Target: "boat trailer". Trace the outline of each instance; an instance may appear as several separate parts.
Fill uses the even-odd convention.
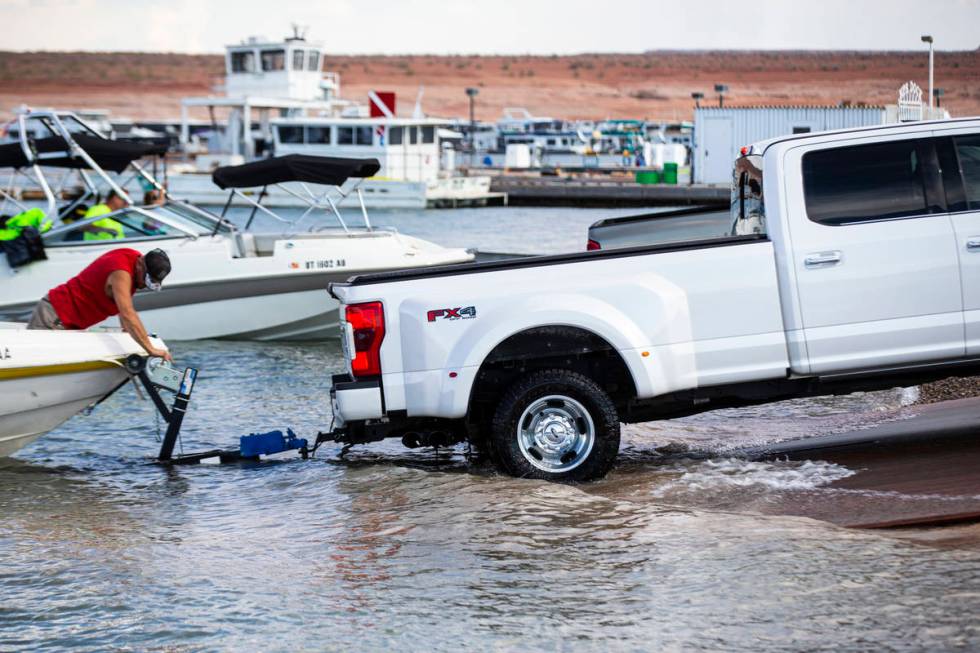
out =
[[[255,433],[240,437],[239,448],[223,450],[217,449],[194,453],[174,455],[174,451],[197,378],[198,370],[190,367],[180,371],[161,359],[132,354],[125,361],[126,370],[140,382],[167,426],[155,463],[165,465],[194,464],[205,462],[228,463],[246,461],[259,461],[261,456],[293,450],[297,450],[304,461],[314,452],[321,442],[320,433],[317,442],[311,449],[306,439],[297,437],[289,427],[284,435],[281,429],[264,433]],[[161,390],[175,394],[170,408],[161,395]]]

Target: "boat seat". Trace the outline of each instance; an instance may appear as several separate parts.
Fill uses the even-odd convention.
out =
[[[273,255],[275,242],[282,239],[282,235],[276,234],[252,234],[254,242],[254,247],[257,255],[262,256],[269,256]]]

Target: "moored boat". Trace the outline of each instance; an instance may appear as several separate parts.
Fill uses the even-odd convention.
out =
[[[337,302],[326,294],[327,284],[364,272],[466,262],[474,255],[463,249],[450,249],[391,230],[372,228],[358,184],[379,171],[377,160],[291,155],[215,170],[214,180],[228,179],[226,210],[233,199],[251,206],[253,216],[260,212],[282,224],[285,233],[252,233],[250,219],[243,230],[222,217],[177,199],[137,163],[149,151],[138,145],[105,140],[70,113],[34,112],[20,117],[20,143],[0,146],[0,165],[30,172],[45,192],[47,215],[60,217],[63,223],[43,235],[46,258],[15,268],[0,256],[0,320],[26,321],[34,304],[51,288],[71,278],[105,251],[125,246],[141,251],[162,248],[172,260],[173,271],[160,293],[139,293],[133,301],[148,329],[172,340],[219,338],[274,340],[318,339],[335,335]],[[110,213],[67,223],[64,219],[80,205],[95,202],[107,188],[130,201],[135,177],[164,195],[164,204],[131,205]],[[87,191],[60,209],[44,173],[51,165],[75,172]],[[289,222],[262,204],[263,188],[286,194],[309,207],[301,217]],[[119,224],[123,237],[104,240],[86,240],[88,225],[108,218]],[[337,206],[342,198],[359,203],[361,226],[349,226]],[[38,122],[51,136],[32,138],[40,130],[28,128],[28,121]],[[325,214],[330,222],[317,221],[315,216]],[[122,172],[131,172],[128,186]],[[113,317],[102,325],[117,325]]]

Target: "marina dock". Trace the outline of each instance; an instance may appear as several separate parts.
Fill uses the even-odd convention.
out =
[[[521,206],[545,205],[558,206],[570,205],[581,206],[671,206],[694,205],[728,207],[730,190],[726,185],[695,184],[685,185],[653,184],[640,184],[628,179],[537,177],[502,175],[493,178],[490,190],[507,194],[509,204]]]

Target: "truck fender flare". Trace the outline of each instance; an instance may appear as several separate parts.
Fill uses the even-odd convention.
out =
[[[651,334],[645,333],[635,321],[612,304],[598,298],[571,293],[522,298],[508,311],[505,319],[475,324],[465,338],[458,342],[448,356],[449,368],[472,371],[462,376],[472,384],[479,369],[487,358],[501,343],[515,335],[544,326],[560,326],[578,329],[589,333],[609,344],[623,361],[638,395],[645,396],[667,388],[662,378],[666,372],[661,365],[666,362],[669,367],[676,367],[676,362],[659,359],[656,365],[651,365],[651,359],[642,357],[640,351],[649,346]],[[664,330],[674,336],[690,337],[690,319],[685,296],[680,302],[674,292],[646,298],[647,307]],[[682,369],[693,365],[693,352],[690,361],[683,361]],[[465,393],[468,399],[473,389],[472,385]]]

